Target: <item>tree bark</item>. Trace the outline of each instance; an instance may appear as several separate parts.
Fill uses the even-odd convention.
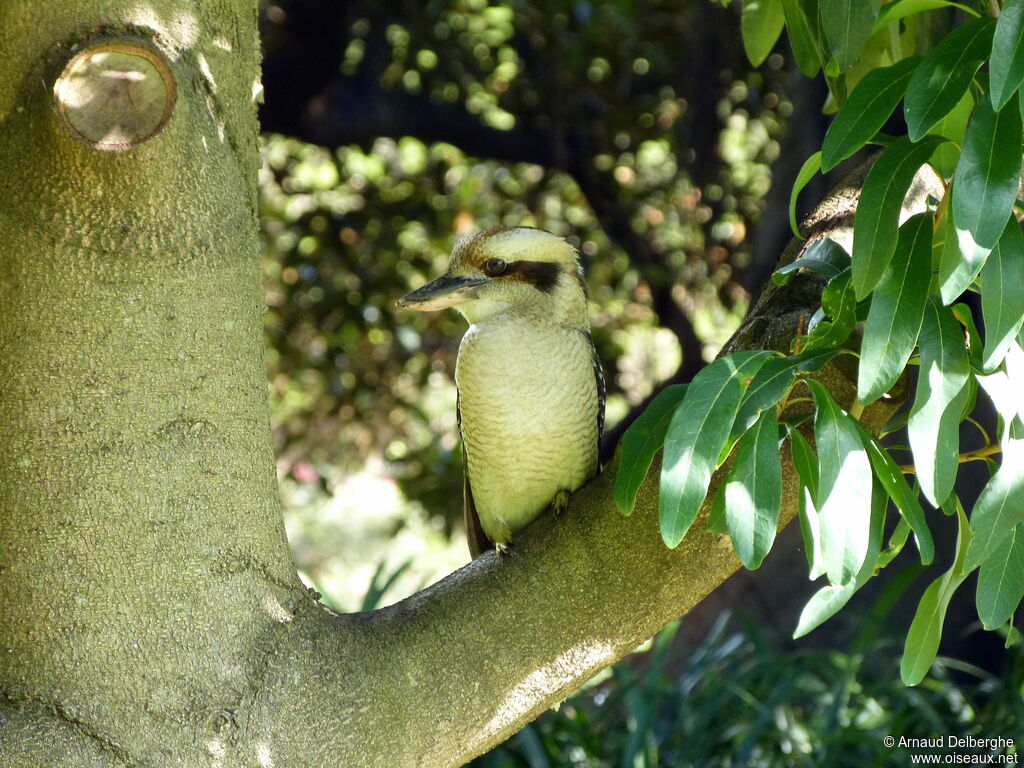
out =
[[[576,495],[566,515],[544,517],[517,537],[514,556],[487,555],[402,603],[373,613],[339,616],[321,607],[297,579],[289,558],[275,485],[262,352],[260,263],[255,211],[257,46],[254,2],[167,0],[156,10],[123,0],[97,5],[71,2],[6,5],[0,30],[0,418],[8,444],[0,457],[0,766],[458,766],[503,739],[699,601],[739,566],[727,540],[697,525],[676,551],[664,548],[657,530],[656,467],[629,519],[619,515],[612,499],[614,466]],[[150,135],[129,128],[158,122],[113,120],[99,134],[129,138],[105,143],[93,136],[109,115],[92,115],[84,134],[74,136],[74,111],[89,100],[67,99],[68,119],[59,119],[52,88],[74,56],[111,40],[150,47],[164,57],[175,93],[171,117]],[[775,307],[758,305],[741,345],[764,346],[786,339]],[[814,310],[815,291],[782,291],[791,321]],[[852,387],[841,370],[826,374],[831,387],[848,397]],[[786,520],[792,517],[796,481],[786,472]],[[118,102],[120,110],[148,109],[131,99],[96,96]],[[101,56],[93,77],[117,76]],[[141,71],[120,78],[128,90]]]

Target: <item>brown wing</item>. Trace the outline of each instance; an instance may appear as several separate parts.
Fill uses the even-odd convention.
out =
[[[481,524],[476,510],[469,478],[469,467],[465,441],[462,436],[461,419],[461,410],[457,401],[457,420],[462,448],[464,479],[464,515],[468,544],[472,559],[474,559],[493,548],[494,544],[484,531]]]

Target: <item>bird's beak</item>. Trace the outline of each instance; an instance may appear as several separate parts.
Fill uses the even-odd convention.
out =
[[[417,311],[433,311],[452,307],[475,299],[477,288],[491,281],[487,278],[481,277],[459,276],[444,274],[400,298],[397,302],[398,306]]]

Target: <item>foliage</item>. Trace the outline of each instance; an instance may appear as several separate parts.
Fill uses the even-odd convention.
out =
[[[698,376],[666,420],[660,514],[662,534],[669,546],[677,545],[705,501],[711,475],[733,451],[736,458],[716,497],[709,524],[729,533],[745,565],[756,568],[771,546],[779,513],[779,445],[788,445],[801,479],[800,517],[813,577],[826,576],[828,583],[807,603],[796,633],[805,634],[844,606],[852,595],[892,559],[912,531],[924,565],[935,556],[928,521],[918,497],[959,520],[959,541],[953,564],[924,592],[906,642],[901,674],[908,685],[920,682],[931,668],[949,598],[970,573],[978,571],[976,603],[983,625],[1017,639],[1011,621],[1024,595],[1024,410],[1018,393],[1024,384],[1024,241],[1016,207],[1021,171],[1024,0],[963,5],[944,2],[829,0],[817,2],[746,2],[743,33],[752,61],[760,60],[785,28],[796,59],[805,73],[824,72],[837,113],[821,148],[800,173],[798,188],[819,168],[828,170],[869,143],[885,147],[862,184],[849,256],[836,243],[816,242],[775,277],[784,282],[797,267],[822,273],[828,281],[820,310],[789,353],[740,353],[719,359]],[[899,465],[900,446],[884,446],[857,423],[862,408],[890,393],[908,369],[917,369],[918,384],[909,401],[908,434],[913,465]],[[857,403],[845,411],[800,362],[809,352],[858,355]],[[953,489],[959,463],[1002,455],[968,520]],[[914,177],[927,163],[945,174],[943,197],[929,201],[928,210],[905,219],[903,204]],[[994,436],[981,429],[982,446],[961,445],[960,430],[980,390],[993,403],[999,420]],[[616,491],[624,512],[631,510],[631,493],[650,467],[628,432]],[[890,499],[902,517],[884,550],[883,532]],[[902,99],[905,135],[881,134]],[[760,383],[781,369],[791,373],[767,398]],[[983,337],[975,328],[976,300],[959,301],[964,293],[979,295]],[[803,439],[812,410],[815,453]],[[754,417],[736,422],[745,409]],[[902,475],[917,477],[913,488]]]
[[[937,659],[931,681],[913,690],[900,685],[891,648],[900,644],[884,621],[886,606],[860,618],[861,629],[850,652],[808,646],[780,651],[752,621],[737,624],[724,613],[698,646],[683,656],[672,649],[679,622],[663,630],[644,653],[627,658],[498,748],[470,764],[478,768],[509,768],[513,766],[590,768],[680,766],[860,766],[910,763],[910,752],[949,755],[951,750],[916,750],[885,747],[885,736],[927,738],[940,734],[983,737],[1018,734],[1024,726],[1024,655],[1019,648],[1008,656],[1005,672],[1000,676],[953,659]],[[955,752],[987,753],[963,749]]]

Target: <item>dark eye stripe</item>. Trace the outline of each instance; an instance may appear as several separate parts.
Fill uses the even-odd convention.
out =
[[[562,272],[561,266],[553,262],[529,261],[516,261],[507,264],[505,270],[501,275],[501,279],[505,279],[528,283],[544,293],[549,294],[553,292]]]

